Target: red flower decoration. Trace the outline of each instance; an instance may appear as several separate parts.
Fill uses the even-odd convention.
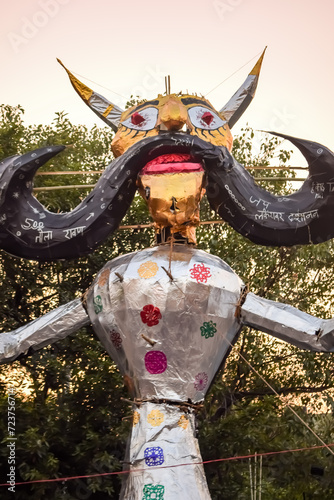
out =
[[[160,319],[162,318],[159,308],[154,306],[151,304],[144,306],[142,311],[140,313],[141,318],[142,322],[146,324],[150,327],[158,324]]]
[[[191,278],[196,279],[197,283],[206,283],[209,277],[210,278],[211,277],[210,268],[205,266],[202,262],[201,264],[194,264],[193,268],[190,270]]]

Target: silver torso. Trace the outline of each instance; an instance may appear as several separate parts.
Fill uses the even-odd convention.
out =
[[[184,245],[174,246],[163,245],[118,257],[108,263],[98,274],[87,295],[87,308],[94,330],[105,347],[133,388],[133,395],[141,399],[166,399],[172,401],[187,401],[198,402],[204,399],[207,390],[240,329],[240,325],[235,314],[243,283],[227,264],[217,257]]]

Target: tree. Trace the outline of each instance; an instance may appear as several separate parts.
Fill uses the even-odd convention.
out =
[[[14,384],[18,389],[16,396],[16,481],[94,474],[121,470],[131,413],[129,405],[120,398],[128,398],[120,374],[95,337],[89,327],[75,335],[1,368],[2,377],[0,387],[2,446],[0,450],[2,478],[8,474],[7,383]],[[256,332],[244,329],[226,364],[224,372],[219,374],[198,417],[200,446],[204,460],[300,447],[317,444],[314,438],[251,369],[238,352],[284,397],[293,397],[302,418],[328,442],[333,442],[333,422],[331,416],[319,417],[320,411],[333,407],[331,355],[304,352]],[[332,242],[310,247],[266,248],[257,246],[244,239],[225,224],[199,227],[198,234],[199,247],[224,259],[249,285],[252,291],[264,297],[292,304],[305,311],[324,317],[331,317],[331,287],[334,255]],[[153,229],[118,231],[91,255],[77,260],[43,264],[17,259],[3,253],[1,267],[0,308],[1,328],[4,332],[13,329],[82,294],[91,283],[95,274],[105,263],[118,255],[150,246],[154,239]],[[2,106],[0,118],[0,149],[2,157],[50,144],[71,145],[42,169],[46,171],[81,170],[89,172],[103,169],[111,159],[110,146],[112,136],[109,130],[72,125],[64,113],[58,113],[50,126],[24,126],[22,108]],[[333,497],[333,474],[326,450],[263,458],[262,498],[302,498],[303,493],[324,499]],[[115,475],[55,483],[40,483],[16,487],[16,498],[27,499],[118,498],[121,478]],[[245,460],[208,465],[206,471],[213,499],[250,498],[249,462]],[[244,164],[267,165],[277,151],[278,139],[265,138],[255,159],[252,154],[253,132],[247,128],[235,142],[233,154]],[[82,188],[38,192],[39,200],[53,211],[69,211],[91,190]],[[99,174],[36,177],[36,186],[94,184]],[[136,196],[123,224],[148,223],[149,219],[144,203]],[[285,194],[290,188],[293,172],[271,171],[270,176],[286,176],[287,183],[266,181],[266,186]],[[325,468],[323,479],[315,480],[309,473],[312,463]],[[216,219],[204,198],[201,209],[202,219]],[[279,159],[283,164],[289,160],[289,152],[282,151]],[[12,498],[4,487],[1,498]],[[256,175],[269,176],[267,171],[256,170]]]

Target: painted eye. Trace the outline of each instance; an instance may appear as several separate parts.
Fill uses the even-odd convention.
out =
[[[214,117],[211,112],[206,112],[202,115],[201,120],[204,121],[209,127],[211,123],[214,118]]]
[[[140,112],[135,111],[134,113],[121,123],[123,125],[128,128],[137,130],[141,130],[145,131],[153,129],[156,125],[158,114],[158,109],[153,107],[149,107],[140,110]]]
[[[221,119],[214,111],[212,111],[205,107],[201,106],[195,106],[188,109],[188,113],[190,121],[195,127],[208,130],[212,130],[217,129],[223,126],[226,122]]]
[[[144,120],[145,122],[145,118],[137,112],[135,112],[131,117],[131,123],[134,125],[140,125]]]

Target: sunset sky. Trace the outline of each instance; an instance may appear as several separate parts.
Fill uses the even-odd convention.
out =
[[[74,92],[64,71],[56,61],[57,57],[86,84],[118,105],[123,106],[131,94],[152,98],[164,91],[164,75],[171,74],[171,92],[187,91],[205,95],[217,109],[221,108],[243,81],[266,45],[268,46],[255,99],[233,130],[236,134],[247,122],[256,130],[274,130],[319,142],[334,150],[334,133],[332,124],[334,112],[333,88],[334,36],[333,26],[334,4],[331,0],[307,0],[171,0],[167,2],[127,0],[120,2],[107,0],[16,0],[4,3],[1,19],[1,42],[3,58],[1,86],[1,102],[8,104],[21,104],[26,110],[26,123],[51,123],[56,111],[65,110],[74,123],[103,125]]]

